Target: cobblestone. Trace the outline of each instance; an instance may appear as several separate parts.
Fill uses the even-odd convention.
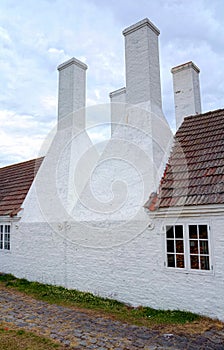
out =
[[[200,334],[169,334],[158,330],[130,325],[101,316],[97,315],[92,312],[50,304],[8,289],[0,287],[0,322],[15,325],[26,330],[36,331],[37,333],[56,340],[70,349],[109,350],[135,350],[139,349],[150,350],[179,350],[177,349],[196,350],[200,349],[207,350],[224,350],[224,328],[217,330],[215,328]]]

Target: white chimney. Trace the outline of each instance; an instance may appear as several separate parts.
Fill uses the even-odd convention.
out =
[[[65,62],[58,66],[59,76],[59,81],[58,104],[58,125],[60,125],[63,118],[74,112],[85,107],[86,91],[86,75],[87,65],[83,63],[75,58],[71,58],[71,59]],[[83,112],[76,114],[78,120],[74,120],[75,127],[79,129],[85,129],[85,113]]]
[[[175,106],[176,124],[177,130],[183,121],[185,116],[193,115],[201,113],[201,103],[200,92],[199,75],[200,71],[198,67],[191,61],[184,64],[175,67],[171,69],[173,76],[173,82],[174,96]]]
[[[126,93],[126,88],[124,87],[110,93],[109,95],[111,104],[110,103],[111,109],[111,133],[112,135],[117,125],[122,120],[123,120],[125,113]]]
[[[122,32],[125,37],[125,51],[126,73],[126,102],[129,104],[138,104],[144,102],[150,101],[150,104],[162,108],[161,96],[160,73],[159,57],[158,38],[160,32],[148,18],[147,18],[127,28]]]

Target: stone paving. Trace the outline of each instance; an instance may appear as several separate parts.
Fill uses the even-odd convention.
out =
[[[212,329],[201,334],[192,335],[186,334],[172,334],[164,333],[163,330],[155,330],[123,323],[86,310],[82,310],[55,305],[51,305],[45,302],[36,300],[29,296],[4,288],[0,288],[0,321],[9,325],[20,327],[26,330],[32,331],[56,340],[69,349],[89,349],[108,350],[112,349],[117,350],[130,350],[143,349],[147,350],[164,349],[181,349],[196,350],[201,349],[210,350],[224,350],[224,327],[219,329]]]

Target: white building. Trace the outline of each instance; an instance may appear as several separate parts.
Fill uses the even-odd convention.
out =
[[[224,320],[224,302],[222,297],[224,284],[224,237],[223,233],[224,191],[224,109],[201,114],[198,69],[191,61],[172,69],[173,74],[177,125],[181,125],[173,142],[172,134],[162,111],[158,42],[159,30],[146,19],[124,30],[126,66],[126,87],[110,93],[111,105],[112,136],[102,154],[98,153],[85,130],[85,105],[86,65],[74,58],[59,66],[59,100],[57,132],[45,157],[0,169],[0,271],[32,280],[60,285],[117,299],[135,305],[145,305],[162,309],[179,309],[195,312]]]

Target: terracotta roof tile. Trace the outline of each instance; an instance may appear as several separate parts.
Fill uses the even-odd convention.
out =
[[[172,206],[187,206],[211,204],[224,204],[224,109],[218,110],[198,115],[187,117],[185,119],[175,136],[174,145],[163,177],[161,180],[156,204],[154,199],[154,208],[164,208]]]
[[[21,208],[21,206],[29,190],[35,176],[42,162],[43,158],[36,159],[13,165],[0,168],[0,216],[8,215],[13,216],[17,214]]]

